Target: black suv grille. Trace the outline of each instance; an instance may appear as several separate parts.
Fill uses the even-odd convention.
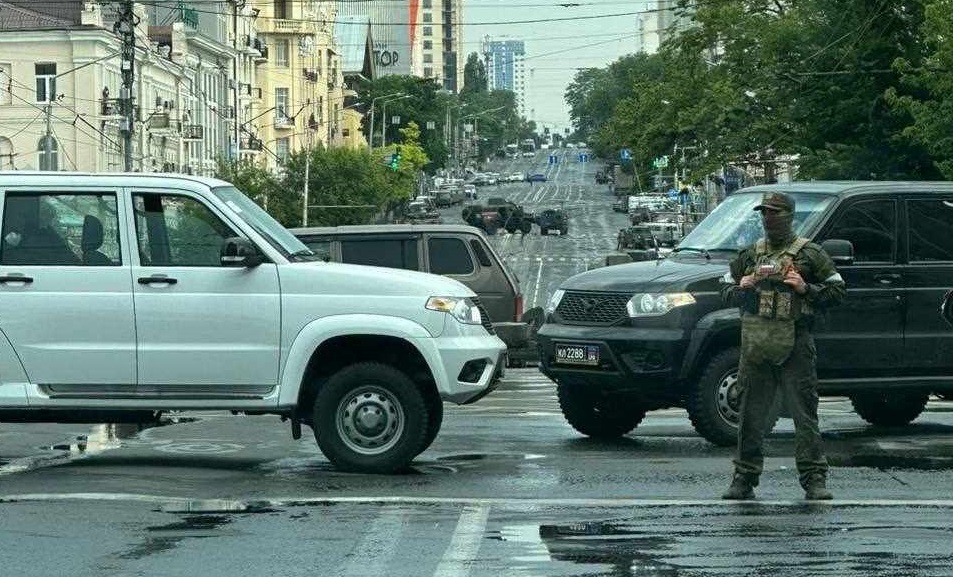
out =
[[[481,324],[491,335],[496,334],[493,325],[485,308],[477,297],[473,297],[471,300],[475,303],[480,313],[481,317]]]
[[[631,294],[621,294],[568,291],[563,297],[555,312],[564,323],[571,324],[579,324],[593,326],[608,326],[618,324],[628,318],[626,306],[631,297]]]

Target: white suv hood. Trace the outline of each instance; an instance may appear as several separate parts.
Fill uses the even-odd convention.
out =
[[[300,293],[360,296],[419,296],[425,298],[432,296],[447,296],[474,297],[475,293],[457,280],[437,275],[399,269],[335,263],[311,262],[279,267],[283,293]]]

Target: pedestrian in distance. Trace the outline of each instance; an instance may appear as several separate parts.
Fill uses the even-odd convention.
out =
[[[738,376],[741,395],[737,451],[734,461],[734,478],[722,498],[738,500],[752,499],[763,469],[763,441],[779,390],[795,423],[795,457],[800,483],[808,500],[832,499],[832,495],[826,486],[828,467],[819,432],[815,344],[812,335],[814,315],[842,301],[847,290],[829,255],[818,245],[796,236],[793,230],[795,201],[781,191],[763,194],[761,203],[753,209],[761,213],[764,237],[742,251],[730,264],[730,270],[723,279],[721,293],[726,303],[741,308],[741,350]]]

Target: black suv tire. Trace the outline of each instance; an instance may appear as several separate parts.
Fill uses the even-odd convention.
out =
[[[879,391],[870,393],[857,394],[850,397],[853,408],[868,423],[878,426],[899,426],[908,424],[920,415],[928,402],[929,394],[925,392],[889,392]]]
[[[636,428],[645,416],[646,409],[638,405],[635,400],[617,395],[603,395],[584,387],[567,385],[559,383],[557,387],[558,400],[563,414],[569,424],[581,434],[598,439],[609,439],[621,437]]]
[[[696,432],[713,444],[720,446],[734,446],[737,442],[740,407],[740,386],[738,382],[738,369],[740,357],[740,348],[732,347],[719,352],[711,358],[698,379],[687,400],[686,408]],[[773,429],[779,417],[781,399],[777,399],[772,413],[766,420],[766,435]]]

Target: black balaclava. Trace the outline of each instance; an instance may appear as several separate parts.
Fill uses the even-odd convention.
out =
[[[789,211],[781,211],[768,208],[761,209],[762,215],[762,223],[767,241],[771,249],[779,249],[790,244],[794,237],[793,226],[793,212]]]

